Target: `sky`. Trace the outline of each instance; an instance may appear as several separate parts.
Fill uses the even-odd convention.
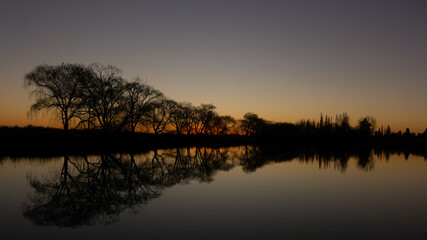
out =
[[[267,120],[294,123],[302,119],[320,119],[320,114],[333,116],[347,111],[353,126],[363,116],[374,116],[379,126],[389,124],[393,131],[409,128],[414,132],[423,132],[427,125],[427,1],[395,0],[322,1],[318,0],[274,1],[220,1],[164,1],[160,0],[148,1],[68,1],[62,0],[38,1],[0,0],[0,125],[14,126],[35,125],[54,126],[55,122],[47,114],[27,115],[33,100],[29,94],[30,90],[23,87],[23,76],[39,64],[80,63],[84,64],[97,63],[114,65],[122,69],[124,78],[140,77],[172,99],[193,104],[213,103],[220,114],[241,118],[247,112],[252,112]]]

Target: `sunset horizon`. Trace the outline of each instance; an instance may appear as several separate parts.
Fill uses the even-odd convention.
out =
[[[328,112],[308,113],[303,112],[299,109],[296,109],[295,113],[287,113],[284,111],[269,109],[270,111],[260,110],[260,112],[265,114],[263,115],[256,111],[252,111],[246,106],[247,111],[237,110],[238,111],[225,112],[221,109],[230,109],[228,102],[220,108],[213,102],[199,102],[198,104],[194,104],[191,100],[186,99],[180,102],[192,104],[196,106],[202,104],[213,104],[220,115],[229,115],[238,120],[242,119],[245,113],[254,113],[264,120],[275,123],[288,123],[295,124],[302,120],[319,121],[321,116],[327,116],[333,119],[340,114],[345,113],[349,115],[350,119],[350,125],[356,127],[359,120],[368,117],[373,117],[377,120],[376,129],[383,128],[391,127],[393,132],[404,132],[408,127],[412,133],[422,133],[427,129],[426,125],[421,123],[421,122],[406,126],[401,123],[392,120],[390,121],[379,118],[373,114],[363,114],[359,116],[355,116],[349,113],[354,112],[361,114],[357,111],[345,111],[333,113]],[[36,112],[32,112],[30,109],[31,105],[34,101],[34,97],[31,92],[31,88],[24,87],[22,78],[21,87],[27,94],[26,111],[22,111],[22,109],[11,109],[9,114],[4,114],[0,120],[0,126],[13,127],[18,127],[35,126],[44,127],[63,128],[55,116],[55,111],[49,110],[43,110]],[[145,79],[142,81],[151,86],[156,87]],[[126,80],[131,80],[140,76],[136,76],[131,78],[123,78]],[[241,112],[240,116],[234,112]],[[52,65],[60,65],[64,62]],[[302,115],[306,113],[306,118]],[[396,124],[391,124],[388,122],[393,122]],[[231,109],[233,108],[233,102],[232,104]],[[296,116],[301,116],[300,119]],[[107,64],[113,66],[113,64]],[[124,72],[122,75],[126,75]],[[270,106],[264,106],[268,108]],[[416,121],[419,119],[413,119]]]
[[[427,239],[427,89],[427,0],[102,0],[0,0],[0,231],[3,239],[70,239],[74,240],[137,239],[350,239]]]
[[[57,65],[63,63],[76,63],[88,65],[92,63],[111,64],[122,70],[124,78],[130,80],[138,76],[176,102],[189,102],[194,105],[213,104],[219,113],[241,119],[245,113],[252,112],[269,121],[295,123],[303,119],[319,119],[320,114],[335,117],[336,114],[347,113],[353,126],[364,116],[374,116],[377,121],[377,127],[390,125],[393,131],[403,131],[407,128],[416,133],[423,133],[427,126],[427,98],[425,92],[427,88],[427,28],[426,3],[422,1],[359,1],[355,2],[329,1],[324,2],[310,1],[271,1],[264,3],[257,1],[187,1],[180,3],[173,1],[158,2],[152,1],[119,3],[113,1],[101,2],[59,2],[43,1],[37,4],[27,1],[10,1],[1,9],[0,23],[2,36],[0,62],[0,125],[13,126],[37,125],[42,126],[56,126],[48,116],[28,117],[28,111],[34,99],[29,97],[29,90],[23,87],[24,75],[40,64]]]

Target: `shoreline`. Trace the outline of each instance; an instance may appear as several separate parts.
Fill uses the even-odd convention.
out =
[[[0,157],[53,156],[60,156],[66,154],[91,154],[114,153],[141,153],[157,149],[196,147],[206,147],[215,148],[250,145],[263,147],[278,150],[294,149],[335,150],[375,149],[406,153],[415,153],[419,155],[427,156],[427,138],[422,136],[409,136],[379,137],[373,136],[369,137],[351,136],[299,136],[273,135],[254,136],[232,135],[191,135],[161,134],[121,132],[108,132],[96,130],[71,130],[65,131],[61,129],[34,127],[21,128],[17,127],[0,127]]]

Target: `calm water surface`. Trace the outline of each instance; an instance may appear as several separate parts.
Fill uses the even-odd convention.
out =
[[[427,162],[424,156],[389,154],[375,151],[327,153],[264,150],[257,147],[234,147],[220,149],[200,148],[159,150],[143,154],[115,154],[84,156],[65,156],[53,158],[4,158],[0,160],[0,231],[3,239],[119,239],[168,239],[172,238],[203,239],[245,238],[254,239],[280,237],[315,239],[427,239]]]

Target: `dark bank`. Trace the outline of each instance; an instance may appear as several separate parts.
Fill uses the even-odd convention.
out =
[[[416,135],[392,135],[388,136],[380,135],[361,135],[356,131],[350,132],[344,135],[321,132],[305,132],[294,125],[289,124],[284,128],[279,128],[275,125],[266,126],[255,134],[249,136],[233,134],[223,135],[205,135],[157,134],[133,132],[88,130],[64,130],[60,129],[36,127],[27,127],[23,128],[17,127],[0,127],[0,156],[12,156],[16,157],[31,156],[61,156],[65,154],[82,154],[115,153],[119,152],[128,153],[140,153],[155,149],[161,149],[183,147],[223,147],[247,145],[261,146],[265,148],[276,149],[314,149],[321,151],[329,149],[338,150],[376,149],[400,152],[410,152],[424,155],[427,151],[427,138],[424,134]]]

